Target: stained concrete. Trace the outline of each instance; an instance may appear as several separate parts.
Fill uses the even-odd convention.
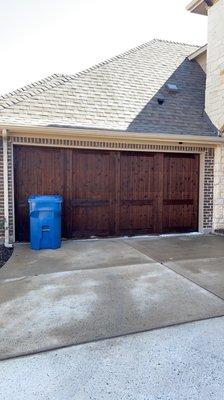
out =
[[[0,271],[0,279],[13,278],[17,278],[27,276],[33,276],[41,274],[47,274],[56,272],[76,270],[99,268],[128,265],[133,265],[152,262],[148,257],[129,247],[125,243],[122,239],[106,239],[102,240],[64,241],[61,248],[56,250],[41,250],[39,251],[31,250],[29,244],[16,244],[15,249],[11,258]]]
[[[130,336],[72,347],[29,357],[1,362],[0,375],[0,400],[68,400],[72,399],[80,400],[223,400],[224,386],[224,359],[223,355],[224,343],[224,318],[210,320],[162,329]]]
[[[224,315],[224,302],[180,276],[157,263],[148,263],[139,265],[87,270],[45,274],[34,277],[1,280],[0,285],[1,318],[0,329],[0,358],[18,354],[89,341],[137,332],[189,321],[222,315]]]
[[[147,250],[157,248],[157,257],[165,254],[170,242],[175,241],[176,252],[182,253],[177,246],[182,247],[182,243],[187,243],[187,248],[195,248],[195,238],[168,238],[167,243],[157,239],[111,239],[80,242],[72,241],[63,243],[62,248],[58,250],[32,252],[27,245],[17,245],[12,258],[0,272],[0,299],[1,309],[0,332],[0,357],[3,358],[25,353],[40,351],[46,349],[108,338],[206,318],[224,315],[224,301],[150,258]],[[221,251],[220,238],[215,238],[218,242],[217,249]],[[204,237],[206,247],[210,238]],[[142,247],[141,251],[135,249],[140,243]],[[203,238],[196,238],[203,246]]]
[[[166,265],[167,266],[178,273],[190,279],[202,287],[210,291],[216,295],[224,299],[224,257],[220,258],[216,258],[192,260],[182,260],[175,262],[167,262]]]
[[[190,235],[163,236],[159,237],[138,238],[138,237],[126,239],[126,242],[143,253],[161,262],[182,260],[195,259],[206,259],[224,257],[224,237],[213,235],[202,235],[198,234],[194,235],[190,234]]]
[[[193,281],[199,285],[224,299],[224,236],[209,235],[205,236],[202,235],[190,236],[166,237],[162,237],[155,239],[128,239],[128,243],[140,251],[144,254],[154,258],[173,270],[187,278]]]

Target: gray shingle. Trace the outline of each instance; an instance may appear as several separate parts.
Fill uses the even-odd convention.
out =
[[[75,75],[55,75],[16,91],[8,95],[0,97],[0,122],[7,123],[45,125],[57,125],[141,132],[190,134],[197,135],[216,135],[217,131],[204,113],[205,81],[205,74],[199,65],[194,61],[189,61],[186,57],[198,47],[183,44],[158,40],[154,40]],[[170,93],[166,86],[166,82],[175,83],[178,88],[178,93]],[[165,99],[164,104],[160,106],[157,101],[158,95],[162,95]]]

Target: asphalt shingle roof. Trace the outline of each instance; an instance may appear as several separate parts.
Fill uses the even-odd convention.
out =
[[[52,125],[121,130],[135,132],[189,134],[196,135],[216,135],[217,131],[204,112],[205,82],[205,74],[199,65],[194,61],[189,61],[187,56],[193,52],[197,47],[179,43],[158,40],[154,40],[75,75],[55,75],[25,87],[0,98],[0,122],[4,123],[28,125]],[[177,94],[169,92],[166,86],[166,82],[175,83],[178,88]],[[157,100],[158,96],[164,96],[164,105],[159,105]]]

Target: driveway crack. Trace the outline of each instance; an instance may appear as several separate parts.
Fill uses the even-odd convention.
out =
[[[149,258],[149,260],[153,260],[157,263],[173,272],[174,273],[178,275],[192,283],[196,285],[202,289],[213,295],[224,302],[224,297],[221,296],[217,294],[211,290],[195,281],[189,277],[182,273],[178,272],[173,268],[169,265],[166,264],[166,262],[164,262],[155,258],[155,257],[148,254],[143,251],[138,249],[135,245],[128,243],[128,241],[125,241],[126,244],[130,247],[134,249],[139,253]]]

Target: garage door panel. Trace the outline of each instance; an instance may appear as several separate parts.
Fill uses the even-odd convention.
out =
[[[24,241],[29,240],[29,222],[28,197],[32,194],[55,194],[63,193],[63,158],[61,153],[61,149],[53,149],[48,148],[18,147],[15,152],[15,163],[16,167],[15,172],[15,197],[18,201],[15,208],[16,212],[16,235],[19,240]]]
[[[148,234],[153,233],[154,226],[153,225],[154,218],[153,215],[153,205],[147,205],[137,206],[133,205],[133,206],[124,207],[126,206],[121,207],[120,229],[120,233],[123,234],[127,233],[130,234]]]
[[[110,236],[110,212],[109,207],[77,207],[73,213],[73,227],[71,236],[74,238],[87,238],[93,236]]]
[[[14,159],[16,227],[16,236],[18,240],[29,240],[28,198],[30,194],[61,194],[64,198],[62,220],[63,236],[70,237],[112,236],[170,232],[180,232],[197,230],[198,222],[199,155],[191,154],[163,153],[149,153],[95,150],[47,148],[33,146],[15,146]]]
[[[71,217],[72,221],[71,226],[71,237],[77,237],[104,236],[109,236],[111,232],[112,195],[111,185],[114,177],[114,172],[111,166],[111,161],[110,152],[78,150],[72,152],[72,189],[71,194],[72,198],[71,203],[72,208]]]
[[[121,200],[133,199],[134,200],[142,200],[151,198],[152,200],[154,189],[154,178],[153,174],[154,166],[154,153],[129,153],[125,152],[121,154],[120,166],[121,174],[120,187],[121,195]]]
[[[123,152],[120,157],[120,222],[119,229],[122,234],[127,233],[132,234],[149,233],[153,232],[153,213],[154,191],[154,153],[145,153]]]
[[[107,200],[110,194],[110,187],[111,183],[110,176],[111,171],[110,168],[110,152],[95,152],[77,151],[73,153],[73,199],[84,199],[88,200],[92,199],[99,200]]]
[[[189,232],[197,229],[197,225],[195,225],[195,220],[194,209],[193,205],[188,205],[180,204],[175,206],[169,205],[164,207],[163,227],[163,231],[164,233],[175,232]]]
[[[163,232],[179,232],[197,230],[198,224],[198,200],[199,192],[198,194],[199,182],[199,156],[194,154],[165,154],[163,164]]]
[[[195,188],[198,189],[198,175],[197,156],[193,155],[182,155],[175,154],[169,155],[164,155],[164,180],[163,184],[164,190],[164,200],[173,199],[187,199],[192,198],[195,193]]]

